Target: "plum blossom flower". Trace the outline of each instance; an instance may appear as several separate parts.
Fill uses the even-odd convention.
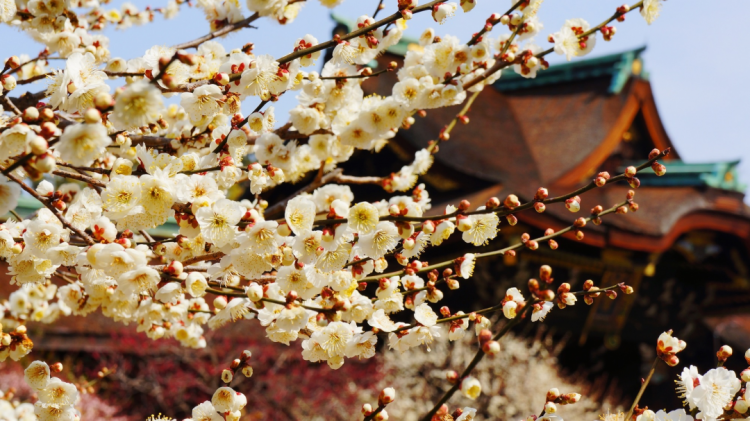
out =
[[[685,367],[680,375],[678,375],[677,386],[678,397],[684,400],[689,406],[690,410],[694,409],[695,405],[691,398],[692,393],[697,385],[701,383],[702,376],[701,376],[696,367],[691,365],[689,368]]]
[[[482,389],[481,384],[477,378],[470,376],[463,379],[461,383],[460,389],[464,396],[472,400],[476,400],[480,396]]]
[[[307,197],[303,196],[297,196],[288,202],[285,211],[285,219],[289,227],[295,234],[299,234],[303,231],[312,229],[316,213],[316,207],[314,202]]]
[[[722,367],[710,370],[704,374],[700,380],[700,384],[695,387],[690,396],[690,401],[698,408],[699,412],[697,418],[706,421],[716,421],[724,412],[724,407],[729,404],[741,386],[741,380],[737,378],[735,372]]]
[[[658,17],[660,13],[662,4],[661,5],[661,0],[644,0],[643,4],[641,8],[640,13],[649,25],[653,23]]]
[[[349,209],[348,219],[347,222],[351,230],[360,234],[365,234],[369,233],[375,229],[379,222],[379,213],[377,208],[373,205],[367,202],[360,202]]]
[[[130,129],[144,126],[157,121],[160,117],[163,110],[163,105],[161,93],[153,84],[145,81],[139,81],[130,85],[122,92],[117,97],[114,108],[110,118],[117,128],[122,129]]]
[[[669,332],[665,332],[660,335],[657,342],[657,356],[666,362],[668,365],[673,366],[679,363],[679,359],[675,355],[685,349],[686,343],[674,336],[673,338],[671,329]]]
[[[436,313],[432,310],[428,304],[424,303],[416,307],[414,311],[414,316],[417,321],[421,324],[425,326],[433,326],[437,323],[438,317]]]
[[[16,208],[20,194],[20,186],[13,182],[3,175],[0,175],[0,215],[4,215]]]
[[[228,243],[234,239],[236,231],[236,226],[244,214],[244,209],[237,202],[227,199],[220,199],[214,203],[211,207],[204,207],[199,209],[196,213],[195,217],[201,229],[201,232],[207,242],[213,243],[220,247]]]
[[[596,33],[581,37],[586,32],[590,29],[590,25],[583,19],[571,19],[566,21],[562,29],[551,36],[554,41],[554,49],[557,54],[565,55],[568,61],[577,56],[585,56],[593,50],[596,42]]]

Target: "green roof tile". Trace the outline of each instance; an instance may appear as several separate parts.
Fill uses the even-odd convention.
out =
[[[740,182],[737,171],[740,160],[724,162],[700,163],[688,163],[678,160],[672,160],[662,162],[667,168],[667,175],[662,177],[656,176],[651,168],[646,168],[637,174],[643,186],[706,186],[731,191],[744,192],[748,186]]]
[[[571,62],[551,66],[546,70],[538,72],[536,78],[530,79],[525,78],[510,69],[504,70],[500,79],[494,84],[495,88],[501,91],[509,91],[591,78],[606,76],[612,77],[608,92],[615,94],[619,93],[625,85],[632,73],[633,62],[641,56],[646,46],[628,51],[585,60],[575,60]]]

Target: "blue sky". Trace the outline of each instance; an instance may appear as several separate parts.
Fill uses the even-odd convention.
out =
[[[629,14],[625,22],[617,23],[617,33],[612,42],[603,42],[600,36],[591,57],[630,49],[645,45],[649,47],[644,56],[645,70],[649,72],[660,114],[672,140],[686,161],[695,162],[742,159],[740,174],[743,181],[750,185],[750,144],[746,137],[750,129],[750,79],[747,75],[750,59],[740,48],[750,4],[749,0],[715,0],[709,10],[697,1],[665,0],[661,16],[649,27],[636,12]],[[221,41],[228,50],[250,42],[256,44],[255,52],[279,57],[291,51],[295,40],[309,33],[323,41],[329,39],[333,25],[329,9],[323,7],[315,0],[308,0],[296,21],[284,26],[262,19],[254,23],[259,29],[248,29],[232,34]],[[181,13],[174,20],[164,21],[158,14],[154,23],[121,31],[107,30],[113,55],[128,59],[142,55],[152,44],[172,45],[195,38],[208,32],[208,25],[200,9],[183,5]],[[537,42],[545,46],[546,35],[559,29],[565,19],[581,17],[595,25],[611,15],[620,2],[609,0],[545,0],[538,15],[545,26]],[[486,17],[495,12],[502,13],[512,4],[512,0],[477,0],[478,4],[472,12],[465,14],[460,11],[443,25],[437,25],[427,13],[416,15],[409,23],[407,35],[416,37],[427,27],[435,27],[437,34],[451,34],[465,40],[480,28]],[[36,53],[42,48],[24,34],[2,24],[0,31],[0,57],[23,53]],[[378,0],[346,0],[334,11],[343,16],[354,19],[362,14],[372,15]],[[276,104],[277,114],[289,109],[294,103],[294,96],[290,95]],[[139,8],[164,6],[167,0],[143,1],[133,1]],[[386,7],[381,16],[396,10],[396,0],[385,0]],[[121,1],[114,1],[106,7],[119,7]],[[562,60],[556,56],[550,60],[553,64]],[[244,105],[253,109],[255,103]]]

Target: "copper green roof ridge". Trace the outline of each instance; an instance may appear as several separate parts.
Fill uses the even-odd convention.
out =
[[[644,186],[652,186],[674,187],[681,186],[706,186],[729,191],[744,193],[748,186],[740,181],[738,173],[739,160],[694,163],[690,163],[679,160],[669,160],[663,162],[667,169],[667,175],[663,177],[656,176],[651,168],[647,168],[639,172],[638,176]]]
[[[598,77],[610,76],[611,80],[608,92],[612,94],[619,94],[632,75],[633,64],[635,60],[640,58],[641,54],[645,51],[646,45],[634,49],[584,60],[576,60],[569,62],[550,66],[547,70],[538,72],[536,78],[525,78],[510,69],[503,70],[501,78],[492,85],[500,91],[510,91]]]

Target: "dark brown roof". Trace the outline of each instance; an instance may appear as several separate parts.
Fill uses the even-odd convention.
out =
[[[513,77],[501,77],[502,84],[487,88],[477,99],[469,112],[470,124],[457,126],[451,134],[450,140],[441,144],[435,160],[448,168],[499,185],[475,194],[474,206],[481,206],[489,196],[502,197],[513,192],[523,200],[531,199],[539,186],[548,187],[552,196],[567,193],[589,182],[621,145],[625,134],[636,124],[641,124],[646,148],[643,159],[651,148],[672,148],[670,159],[678,157],[658,115],[650,83],[639,76],[635,65],[624,70],[618,66],[615,75],[580,65],[591,76],[584,78],[574,78],[567,73],[558,71],[544,81],[530,82]],[[587,242],[601,246],[617,243],[620,247],[646,250],[667,249],[679,233],[695,229],[716,229],[750,238],[750,221],[741,193],[702,186],[642,186],[637,192],[635,200],[643,205],[637,213],[608,218],[602,227],[587,227]],[[518,217],[532,225],[557,229],[570,224],[574,219],[598,204],[607,207],[623,201],[629,186],[624,183],[591,191],[584,194],[581,214],[570,214],[562,204],[549,206],[543,215],[528,211]],[[431,110],[408,131],[400,131],[398,137],[416,149],[425,147],[456,114],[460,106]],[[396,78],[394,74],[388,73],[364,83],[365,91],[388,94]],[[385,55],[380,58],[381,65],[400,57]],[[467,186],[460,194],[462,198],[477,189]],[[595,58],[597,65],[611,66],[610,61]]]

